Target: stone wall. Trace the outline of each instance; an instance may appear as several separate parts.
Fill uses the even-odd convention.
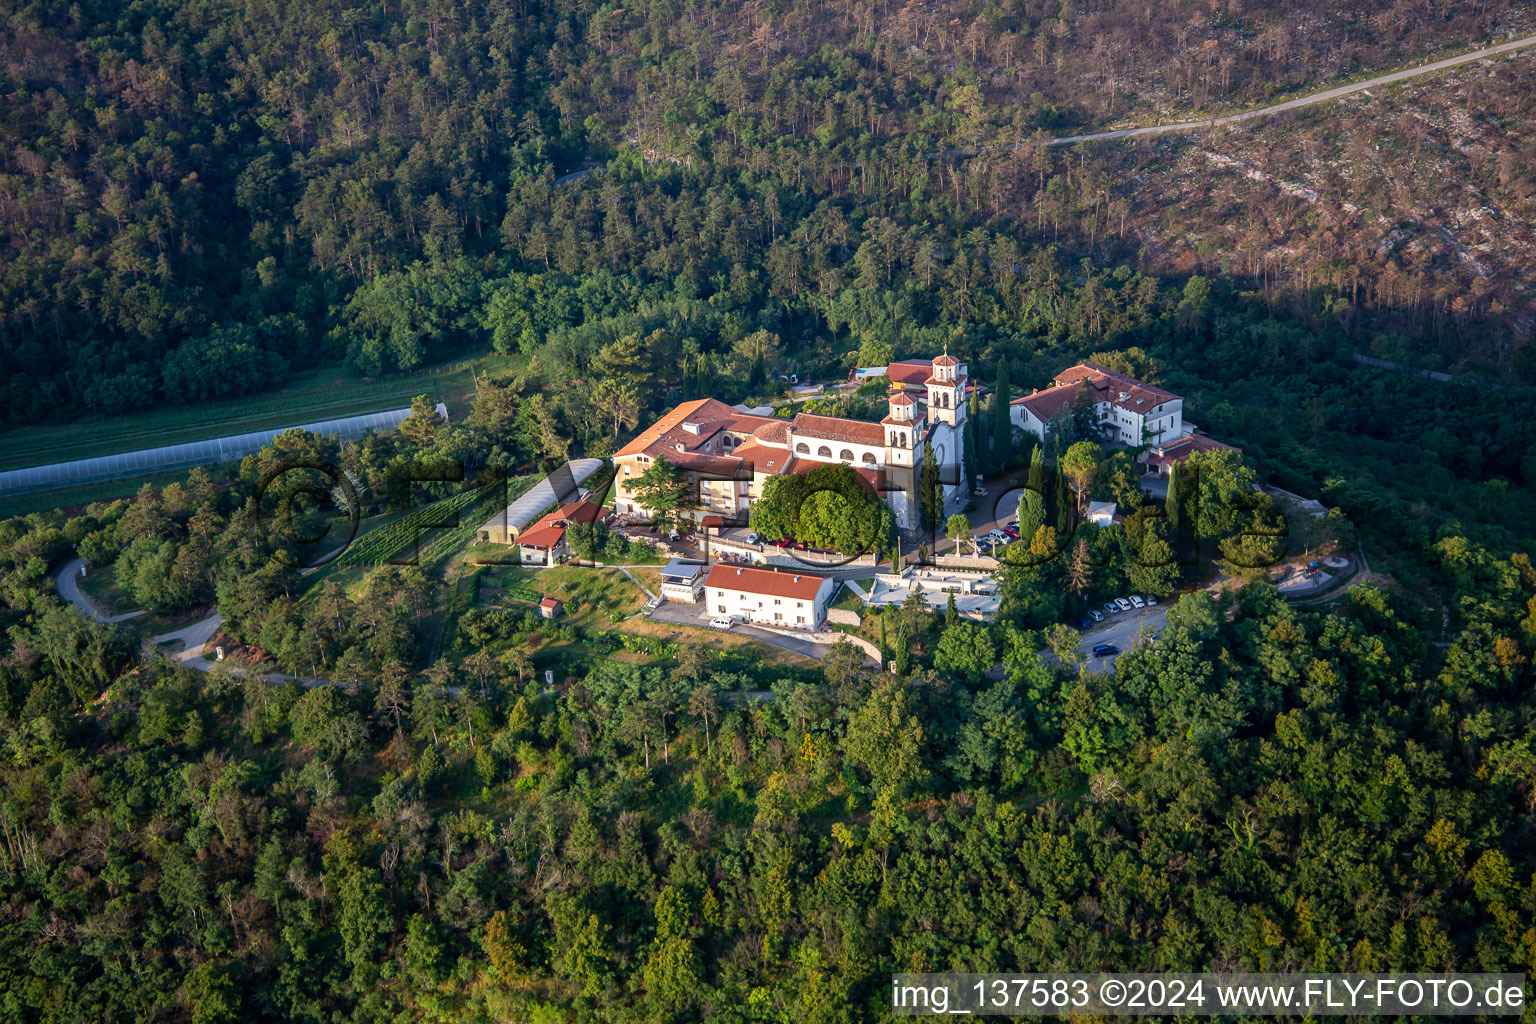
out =
[[[933,559],[934,564],[944,568],[965,569],[976,571],[989,571],[998,568],[1000,563],[997,559],[990,556],[977,557],[968,555],[957,556],[953,555],[940,555]]]
[[[857,627],[862,621],[860,613],[853,609],[847,609],[829,608],[827,612],[827,621],[837,624]]]

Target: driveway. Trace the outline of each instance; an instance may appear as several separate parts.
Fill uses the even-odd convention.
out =
[[[779,633],[739,622],[729,632],[744,635],[802,656],[821,661],[830,654],[832,643],[841,635],[836,633],[828,634],[829,640],[825,643]],[[708,624],[710,617],[704,604],[692,605],[680,602],[664,601],[648,614],[647,618],[655,621],[706,629],[713,629]]]
[[[134,618],[146,614],[144,609],[116,615],[104,615],[80,589],[78,583],[79,577],[86,571],[86,560],[82,557],[76,557],[66,564],[56,576],[56,587],[61,597],[98,623],[110,624]]]
[[[179,642],[183,645],[182,650],[173,655],[174,659],[188,667],[202,668],[192,663],[200,658],[206,645],[218,631],[222,623],[222,616],[216,613],[175,631],[152,637],[150,643],[157,646]]]
[[[1097,658],[1090,653],[1096,644],[1111,644],[1126,652],[1140,645],[1142,634],[1162,630],[1166,623],[1168,603],[1114,614],[1104,613],[1106,621],[1085,632],[1078,648],[1090,673],[1112,672],[1116,656]]]

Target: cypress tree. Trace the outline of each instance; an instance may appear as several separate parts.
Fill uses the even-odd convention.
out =
[[[1035,445],[1031,454],[1028,481],[1028,488],[1040,495],[1043,500],[1046,496],[1047,476],[1042,445]]]
[[[923,448],[923,459],[919,474],[919,500],[922,525],[925,532],[931,534],[936,531],[943,513],[942,485],[934,451],[930,442],[925,440]]]
[[[994,386],[992,455],[991,464],[995,470],[1000,471],[1006,466],[1012,455],[1011,432],[1011,390],[1008,361],[1005,356],[999,363]]]
[[[1069,516],[1072,506],[1065,476],[1058,468],[1053,467],[1053,483],[1052,494],[1055,526],[1058,533],[1063,535],[1067,532],[1069,524]]]
[[[893,653],[891,668],[893,673],[897,676],[904,676],[908,674],[911,668],[911,657],[910,642],[904,622],[898,627],[896,647]]]
[[[1171,467],[1167,491],[1164,503],[1165,512],[1169,526],[1170,536],[1176,539],[1180,531],[1179,485],[1180,475],[1180,465],[1176,463]]]
[[[973,492],[977,485],[977,434],[976,421],[979,411],[979,401],[973,392],[968,401],[968,408],[963,433],[963,469],[967,493]]]

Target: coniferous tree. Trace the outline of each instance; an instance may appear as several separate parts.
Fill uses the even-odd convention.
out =
[[[896,643],[891,662],[891,669],[894,675],[901,677],[907,676],[911,669],[911,647],[907,627],[903,623],[898,626],[896,638]]]
[[[940,472],[931,442],[925,441],[923,448],[923,459],[919,474],[919,494],[921,519],[924,531],[931,535],[937,530],[942,518],[944,505]]]
[[[1068,531],[1071,510],[1073,506],[1065,474],[1059,470],[1059,459],[1052,477],[1052,508],[1054,524],[1058,533],[1064,534]]]
[[[978,458],[977,444],[978,438],[976,423],[979,412],[979,400],[973,392],[968,401],[967,414],[963,431],[963,470],[967,494],[973,492],[977,486]]]
[[[1030,463],[1028,481],[1028,489],[1034,491],[1044,499],[1047,495],[1047,473],[1044,461],[1044,446],[1036,444],[1032,449]]]
[[[995,472],[1000,471],[1006,466],[1012,455],[1011,432],[1011,397],[1010,372],[1008,361],[1005,356],[999,363],[996,376],[992,401],[993,411],[993,430],[991,464]]]

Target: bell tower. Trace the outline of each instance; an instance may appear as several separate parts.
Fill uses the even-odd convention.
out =
[[[935,424],[942,423],[956,429],[962,424],[965,414],[963,381],[958,372],[960,361],[946,352],[933,360],[931,375],[926,381],[928,414]]]
[[[926,430],[925,418],[917,401],[898,385],[888,395],[889,413],[881,422],[886,442],[884,464],[887,490],[886,499],[891,507],[899,528],[903,530],[916,530],[918,523],[918,507],[915,500],[917,451],[921,446]]]

